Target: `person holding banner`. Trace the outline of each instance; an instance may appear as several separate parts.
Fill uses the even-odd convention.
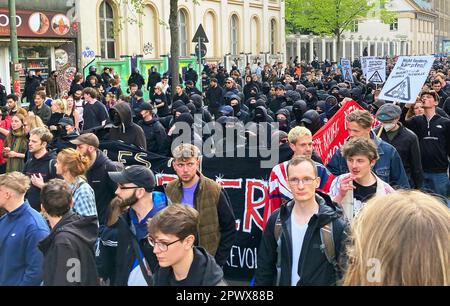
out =
[[[420,94],[425,114],[421,116],[415,116],[405,122],[405,126],[412,130],[418,136],[424,173],[424,190],[433,192],[446,197],[450,196],[450,184],[448,174],[450,151],[450,120],[437,114],[436,109],[439,101],[438,94],[432,90],[427,91],[422,91]]]
[[[349,134],[349,139],[356,138],[363,138],[372,139],[376,142],[379,158],[374,165],[373,168],[374,173],[381,179],[392,186],[398,186],[404,188],[410,188],[410,187],[402,161],[396,149],[392,146],[379,138],[371,131],[373,123],[373,119],[369,112],[364,110],[356,110],[346,116],[346,123]],[[338,149],[333,156],[327,165],[327,168],[336,176],[338,176],[349,172],[345,158],[344,158],[340,149]]]
[[[346,142],[341,149],[344,158],[349,169],[349,173],[343,174],[336,178],[333,182],[330,191],[330,195],[334,202],[339,204],[343,208],[346,219],[350,222],[354,219],[369,199],[376,195],[385,195],[394,192],[391,186],[380,179],[372,170],[372,169],[379,157],[376,145],[373,140],[366,138],[353,138]]]

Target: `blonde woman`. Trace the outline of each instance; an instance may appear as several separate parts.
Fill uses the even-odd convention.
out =
[[[405,286],[441,285],[450,286],[450,210],[438,199],[418,191],[400,191],[386,196],[377,196],[370,200],[352,224],[348,254],[349,263],[343,281],[343,285]]]
[[[10,132],[7,137],[4,145],[3,154],[4,157],[7,158],[6,167],[6,174],[14,171],[22,172],[24,167],[24,161],[26,157],[26,153],[28,146],[28,138],[25,132],[24,125],[25,118],[21,114],[17,114],[12,117]]]
[[[77,151],[71,148],[69,149],[64,149],[57,155],[56,168],[56,173],[64,179],[69,185],[73,193],[73,210],[81,216],[97,216],[96,204],[94,191],[87,182],[85,175],[90,165],[90,161],[88,157],[82,155]]]
[[[24,126],[24,130],[27,136],[28,134],[29,136],[30,131],[34,129],[35,128],[45,127],[45,126],[41,118],[31,112],[30,112],[26,118],[25,117]]]
[[[52,113],[48,123],[49,130],[50,130],[55,138],[59,136],[60,134],[60,130],[58,130],[58,124],[61,119],[66,116],[66,110],[67,108],[63,100],[59,99],[57,99],[52,101],[51,109]]]

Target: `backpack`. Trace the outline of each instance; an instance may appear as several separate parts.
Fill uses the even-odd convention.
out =
[[[329,222],[331,223],[326,224],[320,228],[320,235],[321,241],[320,250],[324,253],[326,257],[328,262],[333,266],[334,271],[336,275],[337,280],[339,276],[339,265],[336,258],[335,245],[334,237],[333,232],[333,222]],[[281,276],[281,240],[282,226],[280,214],[278,213],[274,228],[274,236],[277,243],[277,260],[276,264],[277,270],[277,276],[276,285],[279,285]]]

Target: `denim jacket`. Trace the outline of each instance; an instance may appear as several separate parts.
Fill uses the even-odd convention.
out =
[[[372,130],[371,137],[375,142],[377,146],[379,157],[379,159],[374,166],[373,170],[378,177],[390,185],[408,189],[410,188],[409,182],[403,166],[403,163],[396,149],[391,145],[377,137]],[[338,176],[349,172],[346,161],[343,156],[340,149],[333,155],[333,157],[327,165],[327,168],[336,176]]]

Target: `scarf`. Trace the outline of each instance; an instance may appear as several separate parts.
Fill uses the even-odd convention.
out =
[[[12,136],[9,143],[8,141],[9,146],[12,151],[25,154],[27,149],[27,139],[22,128],[16,131],[12,130],[11,132]],[[20,158],[8,158],[6,168],[7,173],[15,171],[22,172],[24,167],[24,159]]]

